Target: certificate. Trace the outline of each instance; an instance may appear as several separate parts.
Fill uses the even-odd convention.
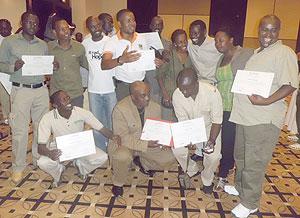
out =
[[[171,129],[173,138],[174,146],[175,149],[189,145],[190,143],[194,144],[207,141],[207,137],[206,132],[205,125],[203,117],[199,118],[183,121],[171,124]]]
[[[141,54],[141,56],[137,61],[129,63],[123,64],[124,68],[122,68],[129,72],[135,72],[152,70],[156,69],[155,62],[154,63],[155,57],[155,51],[153,50],[140,50],[137,52]]]
[[[266,72],[250,71],[242,70],[238,70],[233,83],[232,87],[231,92],[236,93],[248,95],[252,95],[254,94],[259,95],[265,98],[269,97],[273,79],[274,77],[274,73]]]
[[[57,148],[61,150],[62,154],[59,159],[60,159],[60,162],[67,160],[71,160],[77,158],[90,155],[96,153],[95,144],[92,130],[88,130],[86,131],[80,132],[66,135],[62,136],[56,137],[56,140]]]
[[[163,45],[159,36],[158,32],[152,32],[148,33],[140,33],[139,36],[144,38],[146,42],[147,48],[153,47],[154,48],[157,50],[162,49],[164,49]]]
[[[21,69],[22,69],[22,75],[25,76],[29,76],[46,75],[53,74],[53,66],[54,56],[30,56],[24,55],[23,54],[22,59],[25,63]]]
[[[168,122],[157,120],[149,119],[148,120],[147,118],[142,131],[141,140],[151,141],[150,140],[154,141],[158,141],[159,144],[164,145],[170,146],[172,136],[171,132],[170,123]]]
[[[8,80],[10,79],[10,75],[4,73],[0,73],[0,81],[7,92],[9,94],[11,93],[12,85],[12,83]]]

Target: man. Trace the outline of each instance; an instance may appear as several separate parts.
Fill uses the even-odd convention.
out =
[[[132,161],[140,167],[140,171],[148,175],[153,175],[151,170],[156,169],[160,170],[166,168],[175,161],[174,157],[170,149],[161,149],[157,141],[144,141],[140,139],[143,127],[146,118],[154,118],[161,119],[161,113],[160,106],[156,103],[150,100],[150,88],[148,84],[140,81],[137,81],[130,84],[130,95],[118,103],[114,109],[113,114],[113,130],[114,134],[120,135],[122,142],[122,146],[119,147],[112,143],[109,143],[108,149],[108,153],[110,157],[113,169],[113,186],[112,191],[115,196],[123,195],[123,186],[126,182],[129,171],[130,165]]]
[[[86,51],[86,55],[89,65],[88,93],[89,93],[90,110],[103,125],[108,129],[112,129],[111,117],[113,109],[117,101],[116,97],[115,88],[113,80],[113,70],[101,70],[100,66],[104,47],[105,44],[110,38],[102,34],[102,22],[96,17],[89,16],[86,21],[86,25],[91,34],[91,37],[86,38],[83,42]],[[94,134],[96,145],[103,150],[106,151],[107,139],[98,132],[94,130]]]
[[[197,70],[198,78],[212,84],[216,83],[215,73],[217,64],[221,55],[217,50],[215,46],[215,42],[213,38],[209,37],[207,34],[206,24],[201,20],[196,20],[191,23],[189,28],[190,36],[191,41],[189,41],[188,48],[189,54],[191,57],[192,62],[196,70]]]
[[[105,46],[101,64],[102,70],[115,69],[116,87],[116,93],[118,101],[129,95],[129,86],[132,82],[144,80],[145,76],[145,71],[141,71],[129,72],[125,66],[121,66],[126,63],[131,63],[138,60],[141,55],[138,51],[148,49],[145,40],[135,31],[136,27],[136,23],[134,15],[130,10],[126,9],[121,9],[117,14],[117,19],[120,31],[115,35],[107,42]],[[156,58],[155,60],[156,65],[162,64]]]
[[[180,72],[177,78],[177,84],[178,88],[173,92],[173,103],[175,114],[179,121],[181,121],[203,117],[205,123],[206,133],[208,140],[203,149],[209,148],[214,151],[204,153],[203,165],[205,167],[201,173],[201,177],[203,185],[203,192],[207,194],[211,194],[213,190],[213,179],[221,157],[221,148],[220,131],[223,115],[222,99],[216,87],[203,82],[198,82],[197,74],[193,69],[187,68]],[[188,152],[187,148],[180,148],[172,150],[181,165],[182,161],[181,159],[185,154],[184,160],[186,161]],[[190,160],[190,163],[193,164],[194,160]],[[188,174],[191,176],[197,171],[194,171],[193,174]]]
[[[258,210],[266,167],[271,159],[273,150],[277,142],[287,109],[284,98],[298,88],[298,72],[297,59],[295,53],[278,39],[281,23],[278,17],[274,15],[267,15],[260,20],[258,37],[260,46],[254,53],[245,66],[245,70],[265,72],[271,72],[275,74],[272,84],[269,98],[264,98],[258,95],[253,95],[249,96],[238,94],[234,94],[233,105],[230,121],[237,124],[234,156],[236,165],[235,186],[225,186],[224,190],[230,194],[239,195],[241,202],[231,212],[237,217],[247,217]]]
[[[59,158],[63,152],[55,147],[55,143],[49,143],[49,139],[52,133],[54,139],[59,136],[80,132],[84,130],[84,124],[88,124],[94,129],[101,132],[105,136],[111,139],[120,146],[120,137],[115,135],[109,130],[104,127],[92,114],[92,113],[79,107],[73,107],[70,98],[66,92],[60,90],[54,93],[50,99],[54,109],[45,114],[40,121],[38,132],[38,151],[41,156],[37,162],[39,167],[44,171],[50,174],[54,180],[51,187],[57,187],[60,183],[60,178],[64,168],[63,164],[59,162]],[[74,165],[77,167],[80,178],[86,179],[87,174],[99,167],[108,159],[106,153],[96,147],[96,153],[88,156],[78,158],[74,160]]]
[[[59,63],[59,69],[53,73],[50,83],[50,93],[52,94],[58,90],[62,90],[66,91],[71,98],[72,105],[80,107],[83,107],[83,90],[81,77],[80,72],[80,65],[88,70],[88,63],[85,54],[85,50],[83,46],[79,43],[71,39],[70,29],[69,25],[66,20],[57,20],[54,24],[55,33],[56,35],[57,41],[52,41],[48,43],[49,50],[49,54],[55,56],[55,60]]]
[[[164,50],[160,50],[158,55],[161,56],[162,56],[163,52],[169,52],[171,48],[171,42],[165,39],[161,36],[162,31],[164,27],[163,20],[160,16],[157,16],[153,17],[149,26],[150,30],[153,32],[158,32],[164,48]],[[147,71],[145,76],[148,83],[150,84],[151,88],[151,96],[153,100],[160,103],[161,94],[160,93],[160,88],[158,82],[156,78],[156,70],[151,70],[153,71]]]
[[[2,124],[8,125],[8,118],[10,110],[10,107],[9,94],[2,83],[1,81],[0,83],[0,98],[2,110],[3,117]],[[5,37],[7,37],[11,35],[11,31],[12,29],[11,24],[8,20],[4,19],[0,19],[0,45]],[[11,83],[7,80],[9,80],[9,76],[6,74],[2,75],[1,77],[6,80],[3,82]],[[2,74],[1,71],[0,74]],[[4,78],[7,77],[6,79]]]
[[[110,37],[114,36],[116,33],[116,31],[114,27],[113,20],[112,16],[110,14],[106,13],[100,13],[98,17],[102,24],[102,28],[103,32],[104,35]]]
[[[12,35],[4,39],[1,45],[0,52],[0,71],[5,73],[10,74],[10,80],[13,86],[11,92],[11,105],[10,124],[12,131],[12,149],[13,155],[12,168],[13,172],[11,177],[13,182],[17,183],[22,179],[23,171],[26,166],[26,159],[29,125],[30,121],[32,120],[33,131],[32,154],[32,161],[35,166],[38,157],[37,148],[37,131],[38,123],[41,118],[49,109],[49,96],[45,81],[43,76],[22,76],[22,67],[24,63],[22,60],[22,55],[47,55],[47,44],[35,36],[39,28],[39,18],[34,12],[26,12],[22,14],[21,19],[22,30],[19,34]]]

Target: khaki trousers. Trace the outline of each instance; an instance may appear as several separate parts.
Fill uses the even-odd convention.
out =
[[[86,175],[91,172],[97,168],[102,166],[107,160],[108,158],[106,153],[100,149],[96,147],[96,153],[91,155],[80,158],[75,159],[74,162],[78,168],[81,175]],[[55,182],[58,182],[62,173],[64,168],[63,164],[58,161],[54,161],[48,157],[46,156],[42,156],[38,159],[37,163],[40,168],[44,171],[52,176]]]
[[[234,155],[236,166],[235,185],[240,194],[241,203],[246,207],[250,209],[254,209],[259,207],[259,202],[261,197],[262,187],[265,175],[265,171],[267,166],[269,162],[272,158],[272,153],[275,146],[278,140],[280,132],[279,128],[272,124],[262,124],[260,125],[249,126],[237,125],[236,132]]]
[[[8,93],[2,84],[1,82],[0,85],[0,98],[2,110],[3,118],[6,119],[9,117],[10,109],[10,99],[9,99],[10,97]]]
[[[29,88],[17,87],[13,86],[11,93],[11,103],[10,124],[12,131],[12,168],[14,172],[20,172],[24,170],[26,166],[26,159],[28,139],[29,125],[32,119],[33,132],[32,151],[32,160],[34,165],[38,158],[37,145],[37,134],[38,124],[41,118],[49,109],[49,95],[47,87],[44,86],[40,88],[33,89]]]
[[[113,184],[117,186],[122,186],[126,183],[129,172],[130,167],[134,156],[139,156],[143,167],[147,170],[163,170],[169,168],[172,164],[176,162],[176,160],[173,155],[171,150],[163,150],[158,147],[154,148],[150,148],[145,152],[141,152],[135,151],[124,146],[118,147],[111,142],[108,147],[108,151],[113,169]]]

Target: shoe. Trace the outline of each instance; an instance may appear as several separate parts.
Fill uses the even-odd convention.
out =
[[[215,193],[216,192],[220,192],[224,190],[224,187],[227,182],[227,179],[225,178],[219,177],[219,179],[217,184],[214,188]]]
[[[52,185],[51,183],[50,188],[56,188],[60,186],[62,182],[62,174],[65,169],[65,166],[63,166],[62,169],[60,176],[58,180],[58,181],[53,180]]]
[[[203,189],[202,189],[205,194],[212,194],[214,185],[213,183],[209,186],[207,186],[203,185]]]
[[[192,154],[194,155],[191,155],[191,159],[196,162],[199,161],[203,161],[203,156],[200,156],[196,154]]]
[[[258,208],[252,210],[247,208],[240,203],[235,207],[235,208],[230,211],[236,216],[234,217],[243,218],[247,218],[249,215],[258,211]]]
[[[155,173],[153,170],[148,170],[144,169],[144,168],[141,163],[140,160],[139,156],[136,156],[135,158],[134,156],[133,163],[140,168],[140,172],[142,172],[144,174],[152,177]]]
[[[288,146],[292,149],[299,150],[300,150],[300,144],[299,143],[295,143]]]
[[[12,181],[16,184],[23,178],[23,172],[22,171],[20,172],[13,172],[11,176]]]
[[[295,135],[290,135],[286,138],[288,138],[288,140],[296,142],[296,140],[297,142],[299,138]]]
[[[5,120],[1,121],[1,125],[5,125],[5,126],[9,125],[9,120],[7,119],[3,119]]]
[[[123,194],[123,187],[117,186],[114,185],[112,188],[112,192],[115,197],[122,196]]]
[[[229,194],[231,195],[238,196],[239,194],[239,193],[235,187],[230,185],[225,185],[224,187],[224,191]]]

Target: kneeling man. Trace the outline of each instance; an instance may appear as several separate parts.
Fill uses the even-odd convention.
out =
[[[117,146],[113,143],[110,142],[108,148],[108,153],[110,157],[113,169],[113,186],[112,191],[115,196],[123,195],[123,186],[126,182],[130,166],[132,161],[140,167],[141,172],[151,175],[152,170],[161,170],[166,168],[176,161],[170,149],[163,148],[155,141],[146,141],[140,140],[141,135],[144,123],[146,118],[152,118],[161,119],[161,109],[159,105],[150,99],[150,88],[148,84],[140,81],[137,81],[130,84],[130,95],[119,102],[117,104],[114,109],[112,118],[113,122],[113,130],[114,134],[120,135],[122,142],[122,146]]]
[[[116,143],[120,145],[120,137],[115,135],[108,129],[104,128],[100,121],[98,121],[90,111],[77,107],[71,105],[71,100],[67,93],[61,90],[54,93],[50,98],[52,104],[54,109],[45,114],[40,121],[38,131],[38,152],[41,156],[37,162],[38,166],[44,171],[50,174],[54,180],[51,187],[57,187],[59,184],[61,175],[64,169],[64,165],[58,161],[62,153],[61,150],[57,149],[55,143],[49,143],[50,136],[53,135],[53,142],[56,137],[74,133],[83,131],[85,123],[89,125],[94,129],[99,131],[106,137],[111,139]],[[107,156],[105,152],[96,147],[96,153],[91,155],[75,159],[74,164],[78,170],[79,176],[80,178],[85,179],[89,173],[102,165],[107,160]]]
[[[221,156],[220,150],[221,148],[220,131],[223,115],[222,100],[217,88],[207,83],[199,82],[195,70],[188,68],[183,70],[178,74],[177,81],[177,88],[173,94],[173,104],[175,113],[178,120],[181,121],[203,117],[205,122],[206,134],[209,140],[205,144],[204,148],[211,148],[212,151],[204,153],[203,164],[204,168],[201,173],[201,177],[203,184],[203,191],[207,194],[211,194],[213,189],[213,183],[214,173],[218,167]],[[182,162],[178,159],[184,154],[188,154],[187,148],[178,148],[173,150],[174,153],[179,163]],[[191,166],[192,164],[193,160],[189,160]],[[196,149],[199,149],[198,145]]]

